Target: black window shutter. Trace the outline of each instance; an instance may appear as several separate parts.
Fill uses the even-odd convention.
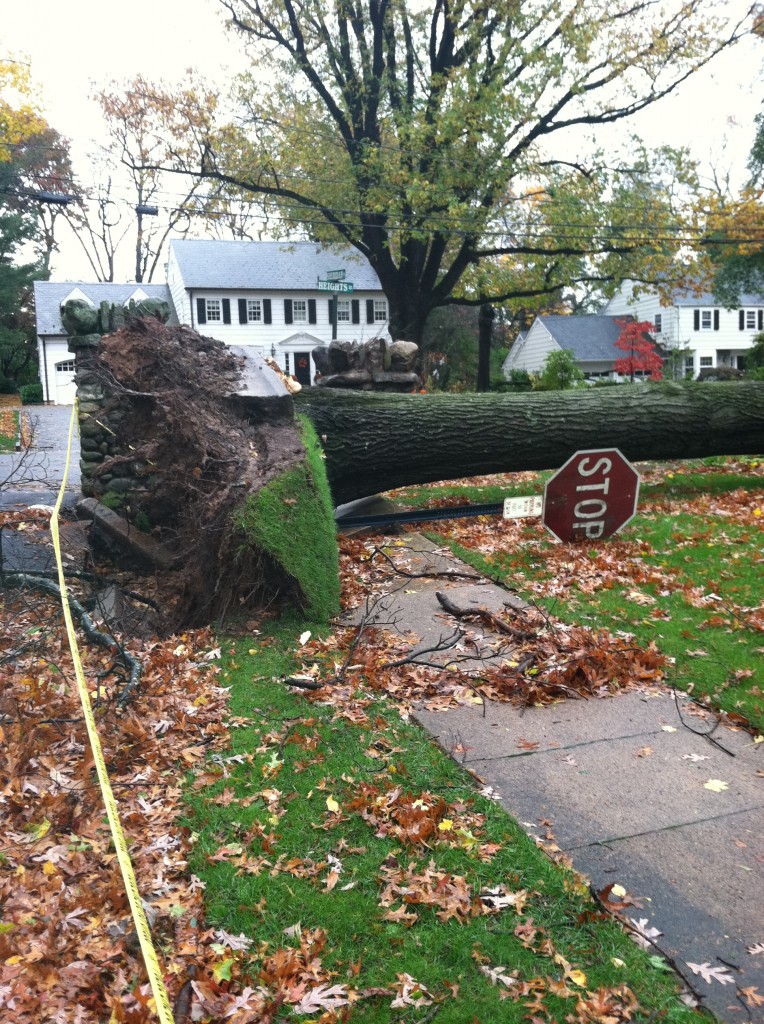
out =
[[[238,301],[238,308],[239,324],[247,324],[247,303],[246,299],[240,298]]]
[[[271,300],[266,298],[267,299],[263,299],[263,320],[265,324],[271,324],[272,322]]]
[[[292,299],[284,299],[284,316],[285,324],[293,324]]]
[[[308,322],[311,324],[316,324],[317,322],[316,299],[308,299]]]
[[[718,309],[713,311],[713,328],[716,332],[720,329],[720,315]]]
[[[374,323],[374,301],[371,299],[366,299],[366,319],[367,323]]]
[[[330,324],[334,324],[334,300],[329,298],[328,303],[328,321]]]
[[[700,312],[697,308],[694,312],[694,330],[697,331],[700,329]]]
[[[197,322],[199,325],[203,325],[207,323],[206,312],[206,301],[198,297],[196,301],[197,311]]]
[[[351,315],[353,324],[360,324],[360,300],[356,299],[351,299]]]
[[[745,324],[745,315],[744,310],[741,309],[739,312],[739,330],[744,330]]]
[[[222,306],[223,324],[231,324],[231,310],[230,299],[226,298],[222,298]]]
[[[759,309],[758,312],[757,323],[758,321],[758,330],[761,331],[764,327],[764,310]]]

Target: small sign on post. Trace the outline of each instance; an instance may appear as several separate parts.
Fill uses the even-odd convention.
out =
[[[338,293],[353,293],[354,289],[354,285],[349,282],[319,278],[317,281],[317,289],[320,291],[326,291]]]
[[[346,273],[344,269],[326,271],[326,278],[331,281],[341,281],[345,279]]]
[[[508,498],[504,499],[503,516],[504,519],[516,519],[534,517],[542,514],[543,504],[543,498],[539,495]]]

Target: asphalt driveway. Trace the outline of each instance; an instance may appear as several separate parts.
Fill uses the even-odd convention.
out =
[[[27,419],[32,439],[30,447],[19,452],[0,454],[0,507],[15,505],[24,500],[21,495],[31,494],[31,502],[49,503],[51,495],[58,491],[64,476],[68,438],[73,406],[31,406],[22,410],[22,415]],[[79,438],[75,427],[72,446],[72,454],[67,483],[67,492],[79,493],[80,479],[79,457],[80,453]]]

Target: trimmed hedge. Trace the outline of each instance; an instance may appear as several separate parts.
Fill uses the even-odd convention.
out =
[[[42,384],[38,382],[32,384],[22,385],[19,391],[20,398],[23,405],[43,403],[43,391]]]

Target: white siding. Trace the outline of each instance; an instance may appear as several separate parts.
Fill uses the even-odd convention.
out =
[[[552,337],[547,329],[536,319],[529,330],[524,340],[519,346],[515,345],[505,361],[504,365],[506,372],[514,369],[537,373],[542,369],[549,354],[555,351],[559,351],[560,347]]]
[[[232,346],[250,346],[261,354],[268,355],[275,349],[277,361],[282,368],[294,373],[293,363],[286,365],[285,353],[303,352],[319,345],[328,345],[332,339],[332,326],[329,316],[329,298],[326,293],[312,292],[271,292],[254,290],[245,292],[207,291],[199,289],[186,296],[185,307],[191,316],[187,321],[201,334],[214,338]],[[381,292],[359,292],[345,297],[359,302],[359,323],[339,322],[337,326],[337,340],[362,341],[381,335],[389,339],[388,321],[367,322],[367,300],[385,300]],[[209,320],[204,324],[198,323],[197,300],[229,299],[231,324]],[[271,300],[271,324],[262,321],[240,324],[239,319],[239,299]],[[285,300],[312,300],[316,301],[316,323],[312,324],[305,320],[287,323],[286,318]]]
[[[182,279],[173,248],[170,246],[167,270],[167,282],[175,312],[179,323],[188,325],[192,323],[190,298]]]
[[[73,400],[70,387],[67,392],[65,385],[73,381],[74,375],[72,371],[56,371],[57,364],[68,363],[74,359],[73,354],[69,352],[66,338],[38,337],[39,376],[43,387],[43,397],[45,401],[54,404],[70,404]],[[66,402],[58,403],[58,395]]]
[[[602,311],[613,316],[622,313],[634,315],[637,319],[655,321],[656,314],[661,315],[661,330],[656,337],[669,351],[684,352],[693,359],[693,372],[697,376],[703,359],[707,366],[735,366],[752,344],[758,330],[758,310],[764,311],[764,298],[759,305],[745,308],[756,312],[756,329],[740,328],[740,310],[730,310],[718,305],[682,305],[662,306],[656,292],[646,292],[633,299],[632,286],[627,282]],[[695,311],[709,313],[710,327],[695,328]]]

